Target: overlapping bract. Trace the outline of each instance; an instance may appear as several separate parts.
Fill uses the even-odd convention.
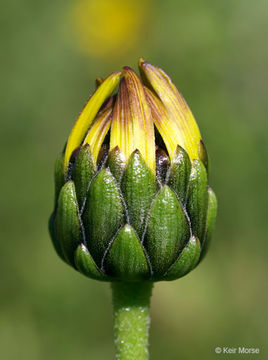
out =
[[[111,96],[120,78],[119,73],[115,73],[102,82],[85,107],[86,114],[82,111],[70,135],[66,149],[56,161],[55,174],[56,194],[55,207],[50,220],[50,231],[56,251],[62,259],[82,273],[91,278],[106,281],[174,280],[185,275],[197,265],[207,250],[215,222],[217,207],[216,197],[208,185],[206,152],[197,126],[189,108],[167,75],[161,70],[141,60],[140,65],[145,86],[132,69],[125,67],[117,96]],[[158,132],[155,137],[154,124]]]

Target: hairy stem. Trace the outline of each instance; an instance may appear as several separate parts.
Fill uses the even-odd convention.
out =
[[[117,282],[112,283],[113,305],[114,331],[114,338],[116,350],[116,360],[146,360],[149,358],[148,349],[148,340],[150,320],[149,309],[153,283],[149,282]]]

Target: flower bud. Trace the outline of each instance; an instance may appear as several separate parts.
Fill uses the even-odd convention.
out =
[[[187,104],[170,79],[163,71],[141,59],[139,63],[141,78],[129,67],[123,67],[123,74],[119,72],[113,73],[106,80],[97,79],[97,89],[88,101],[74,125],[64,150],[57,159],[55,169],[55,206],[50,221],[50,232],[56,251],[63,260],[85,275],[94,279],[109,281],[173,280],[183,276],[195,268],[207,250],[215,223],[217,204],[215,195],[208,185],[208,164],[206,151],[196,122]],[[118,92],[113,94],[118,84]]]

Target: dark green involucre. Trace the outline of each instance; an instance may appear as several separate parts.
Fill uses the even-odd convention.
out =
[[[89,144],[75,151],[68,174],[64,173],[62,153],[57,160],[55,168],[55,189],[56,195],[55,207],[49,223],[50,232],[55,249],[61,258],[80,272],[91,278],[104,281],[151,281],[172,280],[182,277],[196,267],[208,249],[215,222],[217,207],[216,195],[208,186],[207,159],[203,144],[201,148],[202,154],[201,160],[190,160],[185,150],[178,146],[174,159],[170,162],[164,151],[157,149],[156,175],[152,173],[138,150],[134,151],[125,165],[119,148],[112,149],[101,167],[95,166]]]

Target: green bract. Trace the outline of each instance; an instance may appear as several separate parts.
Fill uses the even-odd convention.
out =
[[[216,197],[208,185],[207,156],[197,125],[185,101],[163,71],[141,60],[143,84],[133,70],[126,68],[116,96],[111,96],[121,74],[115,73],[102,83],[84,108],[71,133],[65,150],[57,159],[55,169],[55,207],[50,220],[50,232],[56,251],[61,258],[80,272],[91,278],[106,281],[151,281],[172,280],[182,277],[195,268],[207,250],[215,222],[217,207]]]
[[[55,171],[55,179],[57,196],[56,205],[50,221],[50,230],[54,245],[61,258],[85,275],[94,279],[107,281],[174,280],[187,274],[199,263],[201,252],[206,250],[214,225],[216,210],[216,199],[212,190],[208,187],[206,168],[200,160],[196,160],[191,164],[184,150],[178,146],[176,157],[171,163],[165,175],[154,177],[138,151],[133,152],[126,167],[122,171],[122,175],[118,178],[118,164],[120,160],[120,151],[118,150],[106,158],[99,169],[95,168],[89,146],[85,145],[76,152],[71,169],[68,174],[68,179],[64,180],[63,161],[57,160]],[[156,162],[157,173],[161,174],[162,158]]]

